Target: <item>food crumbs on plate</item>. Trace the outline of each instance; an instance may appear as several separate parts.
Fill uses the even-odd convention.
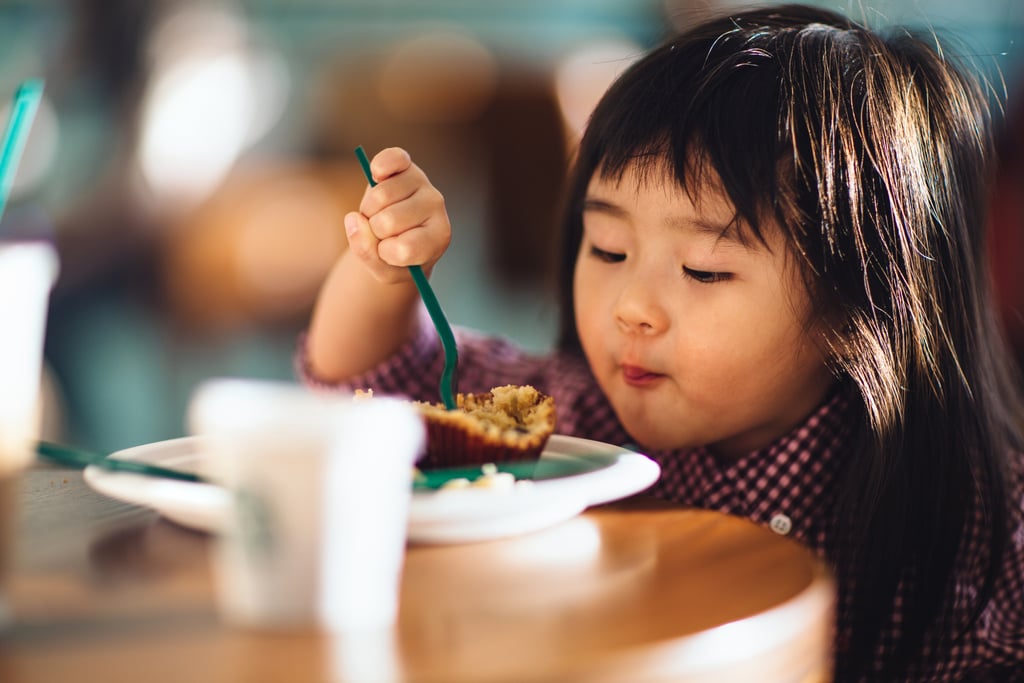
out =
[[[479,488],[497,490],[504,490],[512,488],[515,483],[515,478],[513,474],[508,472],[495,472],[489,473],[485,473],[473,482],[473,488]]]
[[[481,466],[481,475],[471,481],[467,478],[455,478],[443,483],[439,490],[462,490],[467,489],[510,490],[517,487],[521,484],[529,484],[533,482],[523,481],[517,481],[512,473],[499,471],[496,465],[492,463]]]

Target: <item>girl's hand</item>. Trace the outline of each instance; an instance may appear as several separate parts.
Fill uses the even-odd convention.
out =
[[[367,267],[377,280],[387,283],[409,280],[408,266],[421,265],[428,274],[450,243],[451,231],[443,197],[404,149],[388,147],[373,157],[370,168],[377,185],[366,189],[358,212],[347,213],[344,222],[351,252]]]

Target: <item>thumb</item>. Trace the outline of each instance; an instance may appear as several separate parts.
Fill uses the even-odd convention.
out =
[[[379,280],[383,282],[396,282],[409,278],[406,269],[390,265],[381,259],[379,255],[379,240],[374,234],[367,218],[358,212],[349,212],[344,219],[344,224],[349,246],[349,251]]]

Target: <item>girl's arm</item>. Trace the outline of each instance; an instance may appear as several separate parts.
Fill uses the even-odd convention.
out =
[[[345,225],[349,246],[334,266],[319,294],[306,341],[307,361],[311,372],[326,383],[340,381],[366,371],[395,353],[415,332],[417,320],[418,293],[408,271],[409,265],[421,265],[428,275],[447,247],[452,236],[443,197],[403,149],[389,148],[378,153],[371,161],[371,172],[378,185],[366,189],[358,211],[346,214]]]

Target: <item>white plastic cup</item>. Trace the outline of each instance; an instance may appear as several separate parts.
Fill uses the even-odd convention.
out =
[[[34,443],[38,438],[40,423],[40,406],[39,395],[45,326],[50,291],[57,275],[58,263],[56,252],[50,244],[42,242],[0,242],[0,363],[0,476],[24,469],[34,458]]]
[[[50,244],[42,242],[0,242],[0,629],[11,619],[6,597],[9,575],[13,561],[16,504],[19,488],[20,473],[33,461],[40,428],[41,405],[40,392],[45,324],[50,293],[58,271],[58,258],[55,250]]]
[[[372,629],[393,625],[397,615],[414,462],[425,445],[425,429],[420,414],[408,402],[392,398],[357,399],[327,395],[293,384],[247,379],[213,379],[198,387],[189,407],[190,428],[201,436],[210,462],[210,474],[231,492],[233,503],[213,553],[219,608],[224,619],[236,625],[264,629],[315,628],[333,632]]]

